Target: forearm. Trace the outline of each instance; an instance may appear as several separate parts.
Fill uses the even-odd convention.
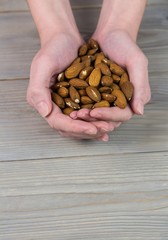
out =
[[[71,8],[69,1],[70,0],[27,0],[28,3],[33,17],[38,30],[39,34],[42,44],[43,44],[49,40],[54,34],[65,32],[70,32],[73,34],[79,34],[75,21]]]
[[[147,0],[143,0],[104,0],[103,3],[101,12],[99,20],[95,34],[99,34],[99,32],[105,32],[111,30],[122,30],[127,31],[134,40],[136,40],[137,35],[139,28],[143,15]]]

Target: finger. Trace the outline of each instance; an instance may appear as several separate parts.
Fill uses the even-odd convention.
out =
[[[133,98],[130,104],[133,111],[136,114],[142,115],[144,111],[144,106],[150,99],[151,95],[149,82],[148,75],[148,67],[147,60],[143,57],[137,61],[132,64],[127,66],[128,71],[129,73],[130,81],[133,83],[134,87],[134,93]]]
[[[72,119],[68,116],[63,114],[57,106],[53,103],[53,108],[52,113],[48,116],[46,118],[47,121],[52,128],[66,132],[75,133],[92,135],[96,135],[97,133],[97,128],[92,124],[84,121],[78,120],[74,120]]]
[[[93,109],[90,113],[91,117],[93,117],[102,120],[106,121],[123,122],[127,121],[133,116],[133,112],[131,110],[129,106],[128,105],[125,109],[121,109],[117,107],[105,108],[99,108]]]
[[[77,118],[82,119],[86,121],[96,121],[96,119],[90,116],[90,111],[92,110],[88,109],[79,109],[81,110],[77,111]]]
[[[106,133],[104,134],[98,138],[97,139],[97,140],[106,142],[109,141],[109,135]]]
[[[82,134],[70,132],[59,131],[59,134],[64,137],[69,138],[82,139],[80,140],[84,139],[88,139],[93,140],[98,138],[103,135],[101,134],[94,135]]]

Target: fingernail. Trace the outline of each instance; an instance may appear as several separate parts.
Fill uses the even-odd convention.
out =
[[[102,141],[107,142],[109,140],[109,136],[107,134],[102,137]]]
[[[39,103],[36,105],[36,107],[38,111],[42,117],[46,117],[49,113],[49,109],[47,104],[43,101]]]
[[[140,115],[143,115],[144,111],[144,107],[142,103],[139,103],[137,107],[137,109]]]

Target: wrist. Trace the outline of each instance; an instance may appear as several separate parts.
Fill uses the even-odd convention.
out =
[[[136,41],[137,36],[139,28],[142,18],[146,4],[146,0],[134,0],[136,1],[128,0],[104,0],[103,3],[101,12],[98,24],[94,35],[98,36],[101,35],[108,35],[108,32],[111,32],[119,30],[125,32],[130,35],[133,41]]]

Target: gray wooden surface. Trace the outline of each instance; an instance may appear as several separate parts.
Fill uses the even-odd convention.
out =
[[[57,239],[64,240],[84,239],[113,240],[168,240],[168,234],[168,0],[153,0],[149,1],[141,26],[138,39],[138,43],[149,59],[149,73],[152,92],[152,100],[146,108],[144,117],[135,117],[123,125],[116,131],[110,135],[110,141],[106,143],[90,141],[79,141],[60,137],[54,130],[50,129],[46,122],[27,104],[25,98],[29,75],[29,69],[33,56],[39,48],[39,38],[25,1],[21,0],[0,0],[0,240],[53,240]],[[81,32],[84,37],[90,36],[96,25],[102,1],[94,0],[95,1],[72,0],[74,14]]]

